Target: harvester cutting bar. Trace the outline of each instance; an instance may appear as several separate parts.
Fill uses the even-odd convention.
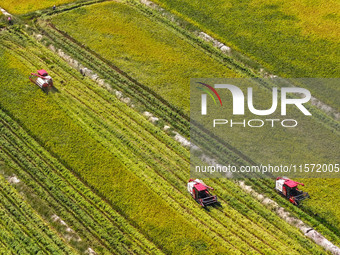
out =
[[[202,200],[202,204],[205,206],[211,204],[213,204],[217,202],[217,197],[216,195],[214,196],[204,198],[200,199]]]

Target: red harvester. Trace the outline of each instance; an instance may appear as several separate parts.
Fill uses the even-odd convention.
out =
[[[276,181],[276,185],[275,189],[282,195],[288,199],[289,201],[295,205],[299,205],[305,199],[310,197],[308,193],[306,192],[301,191],[296,187],[299,185],[304,186],[304,184],[282,177],[277,177]]]
[[[214,189],[210,187],[205,184],[204,183],[204,182],[198,179],[192,180],[194,179],[191,179],[188,181],[187,188],[189,192],[196,201],[203,207],[205,207],[207,205],[217,203],[217,197],[216,195],[214,196],[210,194],[209,189],[212,190]]]
[[[52,78],[48,75],[47,71],[43,69],[37,71],[37,75],[36,73],[31,73],[31,75],[29,77],[30,81],[34,83],[40,87],[40,88],[44,89],[49,87],[53,87],[53,82]]]

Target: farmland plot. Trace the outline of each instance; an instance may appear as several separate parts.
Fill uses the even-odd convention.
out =
[[[175,105],[181,107],[178,100],[179,96],[183,100],[189,101],[187,87],[189,82],[188,78],[200,74],[211,74],[225,76],[229,73],[221,73],[211,64],[210,60],[200,64],[199,72],[189,71],[185,76],[182,72],[183,68],[169,67],[174,73],[173,77],[161,78],[169,73],[158,73],[165,70],[167,65],[165,60],[154,63],[152,59],[156,58],[149,43],[145,43],[146,47],[139,43],[144,41],[145,36],[139,35],[143,33],[151,35],[146,38],[153,38],[151,45],[158,45],[158,51],[176,55],[174,48],[178,51],[179,49],[171,44],[166,46],[162,43],[170,38],[174,41],[176,34],[161,26],[127,5],[115,3],[109,3],[78,9],[53,17],[52,21],[57,27],[98,53],[106,59],[120,67],[130,75],[154,90]],[[337,160],[339,153],[338,144],[340,139],[337,133],[326,128],[319,120],[311,119],[303,119],[303,127],[298,129],[298,134],[293,136],[289,131],[265,128],[261,131],[251,133],[246,130],[232,129],[228,130],[231,144],[256,161],[261,161],[268,159],[281,165],[284,160],[297,161],[302,159],[310,161],[322,161]],[[312,214],[319,210],[328,223],[338,228],[340,220],[337,207],[329,206],[312,210]],[[262,108],[266,107],[265,103],[270,101],[270,95],[261,88],[255,91],[263,97],[259,104],[263,103]],[[177,83],[173,83],[171,96],[169,96],[169,87],[159,86],[168,84],[164,80],[178,81],[182,85],[179,89]],[[315,204],[320,202],[318,194],[311,192]],[[176,63],[182,63],[182,59],[190,59],[184,52]],[[267,183],[265,190],[272,189],[274,183]],[[277,147],[271,146],[273,137],[277,143]],[[147,66],[138,64],[136,59],[147,64]],[[110,24],[110,29],[103,28],[105,24]],[[185,79],[177,80],[177,77],[188,77]],[[137,29],[139,38],[134,37]],[[164,36],[164,32],[173,36]],[[121,40],[125,38],[134,38],[130,40]],[[333,216],[328,218],[330,210]],[[154,81],[164,81],[158,84]],[[315,146],[315,141],[318,141],[318,146]],[[222,64],[221,66],[218,70],[223,70]],[[158,70],[158,72],[153,72],[149,70]],[[304,136],[307,132],[311,136]],[[331,182],[338,183],[337,179]],[[112,19],[106,17],[113,15]],[[248,139],[244,139],[245,133]],[[219,154],[217,150],[215,154]]]
[[[339,40],[340,28],[339,24],[340,6],[338,1],[325,1],[302,2],[297,0],[281,1],[271,1],[261,0],[241,1],[226,0],[218,2],[214,1],[164,0],[156,0],[161,6],[181,16],[233,48],[242,52],[259,62],[272,73],[285,77],[297,78],[302,77],[312,77],[316,78],[329,77],[336,78],[340,76],[339,59]],[[340,111],[339,99],[339,86],[333,85],[322,87],[312,84],[306,84],[307,88],[311,91],[313,95]]]
[[[203,211],[190,197],[185,190],[189,160],[189,153],[143,117],[107,92],[68,67],[66,63],[47,50],[43,49],[21,33],[17,33],[13,42],[9,38],[1,44],[1,53],[6,57],[1,59],[2,84],[0,96],[3,122],[7,123],[1,142],[7,153],[1,155],[6,164],[10,164],[27,183],[39,183],[41,188],[36,188],[35,192],[52,205],[82,237],[95,245],[94,247],[104,252],[126,253],[127,252],[142,253],[151,249],[157,253],[200,253],[257,254],[262,253],[285,254],[288,248],[291,254],[316,254],[324,252],[294,228],[290,226],[256,201],[242,192],[232,181],[222,187],[222,182],[216,181],[215,185],[223,204],[221,208],[211,208],[210,212]],[[46,94],[27,81],[26,73],[39,66],[48,66],[51,74],[55,79],[59,92]],[[114,222],[107,221],[116,213],[137,228],[124,240],[120,231],[131,231],[131,226],[117,231]],[[107,201],[92,213],[90,200],[95,199],[96,203],[104,203],[81,184],[72,172]],[[141,191],[140,196],[136,197],[136,190]],[[12,158],[19,158],[19,162],[13,162]],[[42,153],[47,159],[36,156]],[[51,189],[55,192],[45,194]],[[32,181],[27,174],[31,174]]]
[[[0,50],[4,58],[0,60],[2,83],[0,99],[2,131],[0,143],[2,149],[1,158],[41,200],[31,206],[43,203],[50,205],[52,211],[45,212],[36,209],[42,214],[58,213],[79,235],[84,242],[70,241],[73,248],[82,252],[90,246],[100,253],[167,253],[208,253],[288,254],[322,254],[324,251],[243,191],[234,182],[227,180],[209,180],[207,184],[214,186],[223,206],[203,212],[186,192],[185,185],[188,178],[189,155],[187,151],[139,114],[122,103],[114,96],[72,70],[60,59],[22,33],[12,30],[2,34]],[[58,92],[46,95],[27,81],[27,73],[42,67],[48,68],[57,85]],[[323,231],[334,243],[339,243],[339,238],[317,220],[305,214],[300,210],[287,204],[294,212]],[[156,109],[160,97],[155,97],[147,106],[160,112],[175,109],[170,105]],[[97,59],[75,46],[73,53],[97,64]],[[137,17],[139,24],[143,23],[136,11],[125,6],[117,9],[131,12],[129,17]],[[272,184],[265,181],[255,181],[251,184],[267,189]],[[204,56],[207,64],[215,62],[197,49],[193,56]],[[162,28],[159,24],[150,22],[146,31],[152,31],[151,27]],[[70,45],[65,39],[54,36],[56,42]],[[124,81],[110,79],[112,87]],[[146,98],[146,91],[142,92],[132,96]],[[132,75],[140,80],[144,74],[140,72]],[[152,72],[146,70],[147,74],[143,81],[147,82]],[[153,43],[160,39],[156,31]],[[183,130],[187,130],[187,122],[183,121]],[[109,78],[113,71],[109,70],[105,77]],[[143,190],[142,194],[136,197],[136,191]],[[97,67],[108,70],[105,64]],[[276,198],[283,203],[287,203],[284,199]],[[185,59],[185,51],[179,55]],[[173,53],[171,45],[167,52]],[[175,119],[172,115],[163,118]],[[212,72],[207,67],[206,74]],[[156,64],[162,64],[164,58]],[[239,75],[232,71],[230,75]]]
[[[0,252],[3,254],[10,252],[20,254],[24,254],[41,252],[43,254],[77,253],[54,231],[41,218],[16,191],[1,175],[0,178],[0,195],[1,201],[0,212],[1,216],[0,225]],[[3,171],[4,166],[3,162],[0,162],[0,171]],[[15,176],[17,181],[19,181]]]

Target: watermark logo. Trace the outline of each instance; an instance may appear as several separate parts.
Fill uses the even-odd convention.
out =
[[[338,140],[336,134],[337,122],[332,120],[330,112],[324,113],[320,110],[326,110],[330,108],[317,99],[326,88],[330,89],[332,97],[328,98],[331,103],[339,94],[334,88],[339,87],[339,79],[292,78],[288,79],[278,78],[192,78],[190,82],[190,169],[191,177],[198,178],[262,178],[284,176],[291,178],[321,177],[328,178],[339,177]],[[330,132],[333,128],[335,132]]]
[[[233,102],[233,115],[245,115],[245,98],[244,94],[240,88],[234,85],[226,84],[215,84],[214,87],[210,85],[200,82],[196,82],[206,87],[196,87],[204,92],[201,96],[201,115],[207,115],[207,95],[210,95],[216,106],[216,101],[214,97],[210,91],[205,88],[209,88],[216,95],[220,102],[220,105],[223,106],[222,101],[220,96],[215,89],[226,89],[232,94]],[[308,102],[311,98],[311,94],[308,90],[304,88],[288,87],[282,87],[281,90],[281,115],[284,116],[287,114],[287,105],[291,104],[296,106],[304,115],[311,115],[311,113],[302,105]],[[272,90],[272,104],[270,108],[265,110],[259,110],[254,107],[253,100],[253,90],[250,86],[247,89],[247,103],[249,111],[254,114],[260,116],[264,116],[272,114],[276,111],[278,104],[278,88],[274,87]],[[301,98],[288,98],[288,94],[292,94],[293,93],[305,96]]]
[[[215,105],[217,104],[215,99],[211,92],[209,91],[212,91],[217,97],[219,101],[221,106],[223,106],[222,101],[219,94],[217,92],[213,87],[205,83],[199,82],[196,83],[203,85],[204,86],[203,88],[199,87],[196,87],[199,89],[206,93],[206,94],[202,94],[202,115],[206,115],[207,111],[207,93],[212,99]],[[204,109],[203,106],[203,105],[205,105]]]

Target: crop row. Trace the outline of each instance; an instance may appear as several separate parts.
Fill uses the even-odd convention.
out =
[[[109,250],[124,253],[125,245],[126,242],[120,232],[110,224],[109,224],[102,219],[98,220],[99,216],[90,211],[86,212],[82,207],[86,204],[84,201],[80,201],[79,194],[77,197],[75,192],[72,192],[70,187],[65,185],[61,187],[64,181],[58,180],[56,176],[53,176],[53,172],[45,166],[44,167],[42,162],[37,162],[33,164],[33,159],[27,156],[23,152],[13,149],[20,146],[19,141],[15,141],[15,138],[11,137],[14,141],[10,141],[2,139],[3,150],[7,155],[7,164],[9,159],[16,162],[18,171],[19,171],[18,166],[25,169],[32,175],[30,175],[36,186],[45,187],[38,194],[46,199],[50,205],[62,207],[66,208],[66,212],[57,211],[58,215],[62,215],[66,222],[76,220],[84,225],[85,230],[96,238]],[[72,197],[68,198],[66,194],[72,193]],[[23,173],[21,173],[19,177],[23,178]],[[40,164],[42,169],[39,169],[38,164]],[[88,209],[92,207],[87,204]],[[46,177],[51,176],[52,180]],[[90,239],[90,236],[84,237]],[[29,153],[26,148],[26,153]],[[35,187],[31,186],[32,190]],[[23,179],[27,182],[29,180]],[[40,173],[39,170],[44,172]],[[43,179],[46,183],[42,182]],[[38,192],[36,187],[35,191]],[[67,189],[64,192],[63,189]]]
[[[3,239],[9,249],[17,249],[14,247],[21,247],[21,250],[16,250],[16,252],[21,254],[25,251],[29,253],[35,253],[38,251],[45,253],[57,254],[64,253],[70,254],[76,252],[69,248],[65,243],[55,232],[48,228],[46,224],[29,206],[11,186],[5,181],[3,177],[0,177],[1,219],[1,224],[5,230],[6,229],[12,232],[19,244],[6,238]]]

